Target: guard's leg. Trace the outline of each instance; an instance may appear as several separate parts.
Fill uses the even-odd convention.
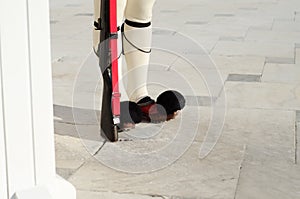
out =
[[[144,121],[153,122],[160,122],[172,119],[179,113],[177,112],[185,106],[185,99],[178,91],[167,91],[159,95],[156,102],[148,96],[147,83],[148,68],[151,49],[151,41],[152,35],[151,28],[152,10],[155,0],[128,0],[125,10],[125,17],[123,41],[125,57],[126,59],[128,72],[126,76],[128,80],[127,91],[130,100],[138,103],[142,111],[142,116]]]
[[[124,52],[126,60],[127,66],[127,73],[123,75],[126,76],[127,82],[127,93],[131,101],[137,102],[144,97],[149,95],[148,94],[146,83],[147,83],[148,68],[151,49],[151,41],[152,35],[151,28],[152,10],[155,0],[128,0],[125,10],[125,17],[123,42]]]

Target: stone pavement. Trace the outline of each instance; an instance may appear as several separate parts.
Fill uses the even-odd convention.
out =
[[[153,50],[149,72],[149,91],[154,97],[167,88],[173,88],[181,91],[186,96],[187,106],[176,120],[161,124],[140,124],[134,130],[120,134],[121,141],[117,143],[106,143],[99,135],[99,112],[101,100],[101,80],[96,58],[92,51],[93,2],[81,0],[58,1],[50,0],[54,107],[57,172],[72,183],[78,190],[78,199],[92,198],[111,199],[189,198],[222,199],[293,199],[300,198],[300,130],[300,0],[230,0],[226,1],[208,0],[156,0],[153,16]]]

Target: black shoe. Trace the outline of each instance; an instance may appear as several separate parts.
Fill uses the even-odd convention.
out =
[[[142,112],[140,108],[136,103],[129,101],[124,101],[120,103],[120,118],[119,131],[122,131],[128,129],[134,128],[136,123],[137,124],[140,123],[142,120]]]
[[[177,116],[178,112],[178,111],[183,109],[185,105],[185,100],[183,96],[183,95],[176,91],[170,90],[168,90],[159,95],[156,102],[148,96],[143,98],[137,103],[140,107],[142,112],[142,120],[145,122],[153,122],[155,123],[167,121],[173,119]]]

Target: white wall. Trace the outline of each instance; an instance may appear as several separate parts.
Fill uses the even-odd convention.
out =
[[[7,187],[6,168],[6,149],[5,145],[4,123],[3,112],[3,108],[2,103],[3,105],[2,97],[0,97],[0,186],[0,198],[7,198]],[[2,65],[1,58],[1,48],[0,49],[0,96],[2,96],[2,73],[1,69]],[[1,41],[1,33],[0,35],[0,41]],[[1,46],[1,42],[0,42],[0,46]],[[1,7],[1,3],[0,5]]]
[[[0,0],[0,7],[0,98],[0,199],[9,199],[13,197],[17,199],[29,199],[42,198],[65,199],[75,199],[75,190],[73,186],[64,180],[56,177],[55,166],[53,117],[52,86],[52,81],[50,47],[50,39],[49,8],[47,0]]]
[[[2,85],[2,97],[4,108],[3,114],[4,114],[5,135],[6,141],[7,161],[9,181],[8,187],[10,196],[18,190],[27,189],[35,185],[34,157],[33,148],[32,120],[31,107],[30,66],[29,53],[28,38],[27,5],[25,0],[16,0],[12,1],[6,0],[2,0],[0,8],[1,20],[1,53]]]

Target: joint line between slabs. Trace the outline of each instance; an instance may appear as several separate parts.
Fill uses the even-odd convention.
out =
[[[239,169],[237,181],[235,190],[234,195],[234,199],[236,199],[237,193],[238,193],[238,189],[240,181],[240,176],[242,171],[243,165],[245,159],[247,148],[247,144],[245,144],[243,148],[243,153],[244,151],[243,157],[239,165]]]
[[[298,158],[297,159],[298,153],[298,134],[297,136],[298,132],[298,127],[297,120],[295,125],[294,140],[294,148],[295,152],[294,159],[294,164],[297,164]]]
[[[104,146],[105,145],[107,141],[105,140],[104,142],[99,148],[93,155],[93,156],[97,155]]]
[[[297,56],[297,45],[295,43],[294,48],[294,64],[296,64]]]

